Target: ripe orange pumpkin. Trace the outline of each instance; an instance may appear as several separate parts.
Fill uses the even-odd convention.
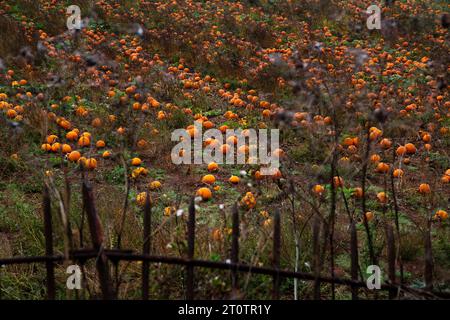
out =
[[[97,166],[97,160],[94,158],[89,158],[85,160],[84,163],[85,168],[90,169],[88,170],[92,170],[96,168]]]
[[[419,185],[419,193],[424,194],[429,194],[431,193],[431,189],[429,185],[430,184],[423,183]]]
[[[136,202],[139,204],[137,205],[144,206],[146,201],[147,195],[147,193],[146,192],[142,192],[138,194],[136,198]]]
[[[100,127],[102,124],[102,122],[100,118],[96,118],[92,120],[92,126],[95,127]]]
[[[78,133],[76,131],[72,130],[73,131],[69,131],[66,135],[66,138],[71,141],[75,141],[78,137]]]
[[[362,188],[358,187],[355,187],[357,188],[354,188],[353,192],[353,196],[355,196],[357,198],[362,198],[363,196],[363,192]]]
[[[429,143],[431,140],[431,135],[427,133],[422,136],[422,140],[427,143]]]
[[[201,183],[209,184],[213,184],[216,180],[216,179],[213,174],[210,174],[203,176],[201,181],[203,182]]]
[[[48,136],[47,136],[46,140],[48,144],[52,144],[59,138],[55,135],[50,135]]]
[[[254,175],[255,179],[258,180],[262,180],[264,177],[259,170],[257,170]]]
[[[385,149],[389,149],[392,145],[392,141],[390,139],[384,138],[380,141],[380,145]]]
[[[105,142],[102,140],[98,140],[96,144],[97,149],[98,148],[102,148],[106,146]]]
[[[406,151],[407,151],[405,146],[399,146],[396,151],[396,153],[398,156],[402,156],[405,155]]]
[[[149,187],[151,190],[155,190],[160,189],[162,185],[160,181],[154,180],[156,181],[152,181],[149,186]]]
[[[376,172],[383,173],[387,173],[389,170],[390,166],[387,164],[383,162],[382,162],[378,163],[378,164],[376,168]]]
[[[278,158],[283,157],[285,154],[283,150],[279,148],[278,148],[273,151],[273,155]]]
[[[446,220],[448,217],[448,213],[446,211],[442,210],[438,210],[435,215],[436,219],[438,217],[443,220]]]
[[[203,201],[206,201],[212,198],[212,193],[210,189],[206,187],[202,187],[197,190],[196,195],[201,197]]]
[[[229,178],[229,182],[233,184],[238,184],[240,182],[240,178],[234,175],[233,175]]]
[[[402,169],[396,169],[393,171],[393,175],[395,178],[399,178],[403,176],[404,172]]]
[[[209,162],[207,169],[209,172],[213,172],[217,171],[219,167],[217,163],[215,162],[211,162],[210,164]]]
[[[81,147],[85,147],[90,145],[90,140],[89,136],[85,135],[83,135],[79,138],[78,143],[78,145]]]
[[[16,117],[17,116],[17,112],[13,109],[9,109],[6,113],[7,117],[11,119]]]
[[[377,195],[378,200],[382,203],[385,204],[383,203],[387,203],[387,200],[388,198],[385,192],[379,192]]]
[[[82,154],[78,151],[72,151],[68,156],[68,160],[72,162],[76,162],[80,159],[81,155]]]
[[[322,195],[325,190],[325,189],[322,185],[318,184],[313,187],[313,192],[318,195]]]
[[[142,160],[140,158],[136,157],[131,160],[131,165],[134,166],[139,166],[142,162]]]
[[[410,143],[408,143],[405,145],[406,151],[408,154],[412,154],[416,153],[417,150],[414,144]]]
[[[62,152],[66,154],[71,152],[72,150],[71,146],[68,144],[63,144],[62,147]]]
[[[53,143],[51,146],[51,150],[52,152],[56,152],[60,150],[61,144],[57,142]]]
[[[366,220],[369,222],[374,218],[374,216],[373,212],[369,211],[365,213]]]
[[[210,129],[214,127],[214,123],[208,120],[208,121],[203,122],[203,127],[206,129]]]
[[[377,154],[373,154],[370,159],[372,161],[370,162],[376,163],[380,161],[381,159],[381,157]]]

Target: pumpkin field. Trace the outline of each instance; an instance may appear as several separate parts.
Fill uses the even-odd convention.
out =
[[[450,299],[450,35],[450,3],[445,0],[309,0],[92,0],[0,0],[0,299],[176,299],[280,299],[284,300],[415,299]],[[278,145],[267,152],[279,164],[273,171],[254,157],[262,144],[244,143],[251,132],[278,132]],[[175,163],[174,156],[191,156],[186,148],[174,151],[178,142],[192,143],[198,137],[201,148],[209,148],[232,162],[208,161]],[[373,4],[380,8],[380,27],[368,28],[373,15],[366,9]],[[70,268],[82,277],[75,289],[69,285]],[[378,270],[379,286],[371,287],[372,270]],[[181,140],[173,140],[174,131],[185,135]],[[211,130],[217,134],[213,137],[202,134]]]

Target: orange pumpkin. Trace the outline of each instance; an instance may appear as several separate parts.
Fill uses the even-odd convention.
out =
[[[89,136],[85,135],[83,135],[79,138],[78,143],[78,145],[81,147],[85,147],[90,145],[90,140]]]
[[[414,144],[410,143],[408,143],[405,145],[406,151],[408,154],[412,154],[416,153],[417,150]]]
[[[388,202],[387,201],[388,198],[385,192],[379,192],[377,195],[378,200],[382,203],[384,204]]]
[[[105,142],[102,140],[98,140],[96,144],[97,149],[98,148],[102,148],[106,146]]]
[[[46,140],[48,144],[52,144],[59,138],[55,135],[50,135],[48,136],[47,136]]]
[[[355,196],[357,198],[362,198],[363,196],[363,189],[359,187],[355,187],[357,188],[354,188],[353,192],[353,196]]]
[[[156,180],[154,181],[152,181],[149,186],[150,189],[153,190],[157,190],[161,188],[162,186],[161,182]]]
[[[392,141],[390,139],[384,138],[380,141],[380,143],[381,147],[385,149],[389,149],[392,145]]]
[[[313,192],[318,195],[322,195],[325,190],[325,189],[322,185],[318,184],[313,187]]]
[[[405,146],[399,146],[396,151],[396,153],[398,156],[402,156],[405,155],[406,151],[407,151]]]
[[[429,194],[431,193],[431,189],[429,185],[430,184],[423,183],[419,185],[419,190],[418,188],[419,193],[424,194]]]
[[[56,142],[52,144],[51,149],[52,152],[56,152],[60,150],[61,144],[57,142]]]
[[[78,137],[78,133],[76,131],[72,130],[73,131],[69,131],[66,135],[66,138],[71,141],[75,141]]]
[[[67,144],[63,144],[62,147],[62,152],[66,154],[71,152],[72,150],[71,146]]]
[[[201,179],[202,183],[209,184],[213,184],[216,180],[214,176],[215,175],[210,174],[203,176],[202,181]]]
[[[374,218],[374,216],[373,212],[369,211],[365,213],[366,220],[369,222],[370,221]]]
[[[78,151],[72,151],[68,156],[68,160],[72,162],[76,162],[80,159],[81,155],[82,154]]]
[[[238,184],[240,182],[240,178],[234,175],[233,175],[229,178],[229,182],[233,184]]]
[[[436,219],[438,217],[443,220],[446,220],[448,217],[448,213],[446,211],[442,210],[438,210],[435,215]]]
[[[393,171],[393,175],[395,178],[399,178],[403,176],[404,172],[402,169],[396,169]]]
[[[94,158],[89,158],[85,160],[84,163],[85,168],[90,169],[88,170],[92,170],[96,168],[97,166],[97,160]]]
[[[212,198],[212,193],[210,189],[206,187],[202,187],[197,190],[196,195],[201,197],[203,201],[206,201]]]
[[[207,169],[209,172],[213,172],[217,171],[219,167],[217,163],[213,162],[211,162],[210,164],[209,162]]]
[[[52,148],[50,144],[46,143],[41,145],[41,149],[44,151],[48,151],[47,152],[51,150]]]
[[[383,162],[382,162],[378,163],[378,164],[376,168],[376,172],[381,173],[387,173],[389,170],[390,166],[387,164]]]
[[[140,158],[136,157],[131,160],[131,165],[134,166],[139,166],[142,162],[142,160]]]

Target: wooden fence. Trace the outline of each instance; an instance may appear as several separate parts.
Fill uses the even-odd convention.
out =
[[[158,263],[184,266],[186,273],[185,298],[189,300],[195,299],[195,285],[194,268],[206,268],[220,270],[229,270],[231,277],[231,286],[233,291],[238,289],[238,279],[239,273],[251,273],[271,276],[273,280],[271,298],[280,299],[280,278],[292,278],[314,282],[314,297],[318,299],[325,298],[321,292],[321,284],[342,285],[350,287],[352,300],[359,299],[359,290],[368,290],[366,283],[358,280],[358,254],[357,235],[355,223],[350,225],[350,235],[351,278],[332,277],[324,276],[316,272],[312,273],[296,272],[280,268],[280,252],[281,234],[280,230],[281,216],[279,211],[275,211],[273,219],[273,236],[272,267],[263,267],[239,263],[239,234],[240,222],[238,204],[234,205],[232,212],[231,256],[228,262],[221,262],[195,259],[196,212],[193,198],[190,204],[188,212],[187,231],[187,257],[162,256],[152,255],[150,251],[152,238],[151,228],[152,210],[148,192],[143,210],[143,219],[144,223],[142,252],[124,249],[103,249],[103,230],[95,207],[92,187],[84,181],[82,187],[83,202],[92,243],[92,249],[69,250],[68,256],[54,254],[53,243],[53,224],[51,210],[51,201],[48,189],[45,187],[43,198],[43,208],[45,247],[45,256],[19,256],[7,258],[0,258],[0,265],[10,265],[40,263],[45,264],[46,270],[47,299],[55,299],[55,264],[68,260],[79,261],[83,263],[89,259],[95,259],[97,274],[103,299],[116,299],[116,291],[112,286],[109,263],[116,264],[120,261],[142,261],[142,299],[149,300],[150,263]],[[388,292],[390,299],[398,298],[401,291],[411,293],[417,297],[434,299],[449,297],[441,293],[407,287],[396,282],[395,249],[393,233],[391,227],[387,233],[388,281],[382,284],[379,290]],[[313,238],[318,236],[313,233]]]

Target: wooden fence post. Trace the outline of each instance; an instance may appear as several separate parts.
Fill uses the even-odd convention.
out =
[[[313,270],[315,278],[314,281],[314,300],[320,300],[320,278],[319,280],[320,274],[320,244],[319,239],[321,226],[320,221],[318,216],[314,216],[313,227],[312,244],[313,254]]]
[[[238,207],[237,203],[233,206],[232,217],[232,235],[231,258],[231,263],[236,265],[239,261],[239,238],[240,234],[239,225],[240,225],[239,218],[239,214]],[[232,293],[234,297],[237,293],[238,289],[238,275],[237,268],[233,267],[231,272],[232,280]]]
[[[48,188],[45,184],[44,188],[43,201],[44,230],[45,242],[45,253],[47,257],[53,257],[53,238],[51,207],[51,201]],[[46,260],[46,273],[47,293],[47,297],[50,301],[55,299],[55,281],[54,266],[54,262],[50,260]]]
[[[152,210],[150,197],[150,193],[147,192],[145,204],[144,209],[144,228],[143,233],[144,237],[143,248],[143,255],[150,254],[151,246],[151,210]],[[142,264],[142,300],[149,300],[149,261],[144,260]]]
[[[195,204],[194,199],[192,199],[189,208],[189,212],[187,228],[188,255],[188,259],[191,260],[194,258],[195,244]],[[194,300],[194,268],[192,264],[188,264],[186,268],[187,279],[186,284],[186,300]]]
[[[114,295],[112,289],[108,267],[107,258],[103,250],[103,231],[96,211],[92,189],[93,188],[83,181],[82,188],[83,200],[85,207],[92,241],[94,250],[98,252],[98,256],[96,259],[96,265],[103,297],[104,299],[109,300],[114,299]]]
[[[393,286],[396,283],[395,264],[396,255],[395,242],[394,238],[393,229],[391,225],[387,225],[387,247],[388,269],[388,274],[390,282]],[[394,288],[389,290],[389,299],[393,299],[395,298],[397,294],[397,290]]]
[[[359,270],[358,261],[358,250],[357,233],[356,226],[354,221],[352,221],[350,227],[351,237],[350,241],[351,261],[351,278],[354,282],[358,280],[358,268]],[[358,300],[358,287],[354,286],[351,287],[352,296],[352,300]]]
[[[281,236],[280,227],[280,214],[278,208],[275,212],[274,216],[273,243],[273,268],[278,271],[280,267],[280,240]],[[280,295],[279,289],[280,283],[280,277],[277,272],[273,277],[273,296],[272,296],[274,300],[278,300]]]
[[[431,229],[431,220],[430,218],[427,224],[427,228],[425,231],[425,240],[424,238],[425,246],[425,266],[424,271],[425,289],[428,290],[432,290],[433,288],[433,259],[432,250]]]

